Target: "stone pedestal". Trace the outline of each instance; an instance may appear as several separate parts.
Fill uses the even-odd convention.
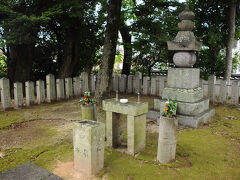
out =
[[[119,103],[121,102],[114,100],[116,99],[108,99],[103,101],[103,108],[106,112],[106,129],[107,145],[111,147],[117,147],[121,145],[120,136],[121,132],[120,128],[124,127],[123,123],[125,122],[118,117],[121,115],[127,115],[127,152],[132,155],[133,155],[143,150],[144,150],[146,142],[146,113],[148,110],[148,105],[147,103],[143,103],[129,102],[125,104]]]
[[[105,132],[105,125],[102,123],[94,121],[86,120],[84,120],[79,122],[75,122],[73,126],[73,135],[74,157],[74,167],[76,170],[88,175],[93,175],[98,173],[104,166],[104,154]]]
[[[159,127],[159,132],[158,147],[157,160],[162,163],[169,163],[175,159],[176,150],[177,134],[178,120],[175,118],[169,118],[161,116],[160,118]]]
[[[177,112],[179,124],[196,128],[200,125],[206,123],[211,120],[211,118],[215,113],[214,109],[209,109],[209,99],[203,98],[203,91],[199,84],[199,76],[200,72],[199,69],[193,68],[174,68],[169,70],[168,74],[167,87],[163,91],[162,95],[162,99],[154,99],[154,109],[157,111],[162,113],[166,104],[167,99],[172,99],[172,100],[176,99],[178,102]]]
[[[82,117],[82,119],[94,120],[94,109],[92,105],[90,106],[81,105]]]

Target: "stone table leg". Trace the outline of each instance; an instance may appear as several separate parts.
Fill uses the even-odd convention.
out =
[[[145,148],[146,142],[146,114],[145,114],[138,116],[134,116],[128,115],[127,120],[127,128],[128,138],[127,143],[128,153],[132,155],[133,155],[141,151]]]

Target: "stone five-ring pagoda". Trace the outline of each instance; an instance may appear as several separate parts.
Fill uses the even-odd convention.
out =
[[[176,52],[173,57],[174,64],[178,67],[176,68],[172,68],[168,70],[167,87],[163,89],[162,99],[154,99],[154,110],[160,109],[160,113],[164,110],[165,102],[169,99],[175,99],[178,101],[177,114],[178,119],[180,124],[197,128],[201,124],[208,122],[215,113],[214,109],[209,109],[209,99],[203,97],[203,90],[200,86],[200,68],[193,68],[193,66],[196,62],[196,58],[195,51],[200,51],[202,46],[201,42],[197,41],[192,31],[195,25],[193,21],[195,14],[186,7],[184,11],[179,14],[179,19],[182,21],[178,23],[179,32],[173,41],[167,41],[168,49]]]

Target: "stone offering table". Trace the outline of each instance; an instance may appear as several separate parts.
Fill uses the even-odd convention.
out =
[[[129,154],[133,155],[141,151],[145,148],[146,140],[146,114],[148,110],[148,103],[144,103],[130,102],[123,104],[118,101],[115,100],[117,99],[106,99],[108,100],[103,100],[103,108],[106,112],[106,128],[107,146],[113,147],[117,147],[121,144],[120,139],[120,132],[119,128],[120,128],[123,121],[119,116],[121,114],[127,115],[127,150]]]

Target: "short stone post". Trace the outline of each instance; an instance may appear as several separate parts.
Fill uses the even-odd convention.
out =
[[[79,77],[74,77],[73,80],[73,88],[74,96],[77,97],[81,95],[80,88],[80,77],[78,76]]]
[[[148,88],[149,90],[148,83],[149,77],[148,76],[144,76],[143,79],[143,95],[148,95]]]
[[[158,79],[158,96],[160,96],[161,98],[162,94],[164,87],[165,81],[164,77],[161,77],[161,75]]]
[[[151,95],[154,95],[155,97],[156,93],[156,78],[155,77],[151,77]]]
[[[127,93],[131,94],[133,91],[133,75],[129,75],[128,77],[127,86]]]
[[[157,159],[158,161],[165,164],[168,163],[169,163],[175,159],[176,150],[177,134],[178,120],[175,118],[169,118],[161,116],[160,115],[159,130],[158,148]]]
[[[85,92],[89,90],[88,84],[89,85],[88,77],[88,73],[86,72],[82,72],[81,74],[82,86],[83,95],[84,93]]]
[[[72,79],[73,78],[65,78],[65,84],[66,98],[68,99],[73,96],[72,80]]]
[[[122,74],[119,81],[119,91],[122,93],[126,92],[126,85],[127,81],[126,83],[127,77],[125,74]]]
[[[73,126],[73,136],[74,158],[74,168],[78,171],[80,171],[88,175],[93,175],[98,173],[104,166],[104,154],[105,132],[105,127],[104,123],[93,121],[88,120],[84,120],[79,122],[75,122]]]
[[[57,100],[61,100],[65,98],[64,83],[64,79],[56,79],[56,83],[57,93]]]
[[[36,83],[37,97],[37,103],[40,104],[45,102],[45,85],[43,80],[38,80]]]
[[[141,94],[142,80],[142,73],[140,72],[136,72],[135,75],[135,92],[136,94],[140,92]]]
[[[8,79],[4,77],[0,79],[1,94],[1,98],[2,106],[4,110],[11,108],[11,103],[10,90],[9,79]]]
[[[30,81],[26,81],[28,82],[25,82],[25,86],[26,90],[25,88],[26,96],[26,105],[29,106],[32,104],[34,104],[34,97],[35,99],[34,94],[34,82]]]
[[[210,100],[210,102],[214,103],[215,102],[215,98],[216,94],[215,95],[215,90],[216,76],[215,75],[211,75],[210,77],[209,75],[208,82],[208,96]]]
[[[92,105],[87,106],[85,105],[81,105],[82,119],[95,120],[94,115],[94,106]]]
[[[115,74],[113,80],[113,91],[115,92],[119,90],[119,81],[120,75],[116,74]]]
[[[14,85],[14,99],[15,107],[18,108],[22,107],[23,105],[23,86],[21,82],[15,82]]]
[[[239,82],[235,80],[233,81],[232,81],[231,96],[231,104],[238,105],[239,103]]]
[[[225,104],[227,103],[227,81],[225,80],[221,80],[220,90],[219,101],[220,103]]]
[[[55,76],[52,74],[48,74],[46,77],[46,81],[47,97],[47,102],[51,103],[53,101],[56,99],[56,95],[55,80]]]

